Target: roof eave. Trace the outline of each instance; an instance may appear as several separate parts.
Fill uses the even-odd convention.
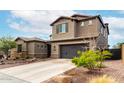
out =
[[[76,20],[70,17],[62,16],[58,18],[56,20],[50,24],[50,26],[52,26],[58,21],[61,19],[65,19],[74,20]]]

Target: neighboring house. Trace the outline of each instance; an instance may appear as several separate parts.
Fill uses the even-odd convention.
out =
[[[93,50],[98,49],[108,49],[108,38],[109,32],[108,23],[104,23],[100,15],[95,16],[91,16],[75,14],[70,17],[62,16],[57,19],[51,24],[52,28],[51,43],[51,57],[56,58],[71,58],[75,56],[77,56],[77,51],[79,50],[84,51],[89,49]]]
[[[49,50],[50,51],[49,47],[50,47],[48,43],[48,42],[45,41],[39,38],[34,38],[36,37],[32,38],[18,37],[17,39],[16,37],[16,41],[15,39],[17,46],[17,51],[18,57],[30,57],[45,58],[50,56]]]

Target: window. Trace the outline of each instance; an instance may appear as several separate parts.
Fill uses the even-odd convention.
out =
[[[20,52],[22,52],[22,45],[21,44],[16,47],[18,47],[17,50],[18,54]]]
[[[41,49],[42,48],[45,46],[41,45]]]
[[[84,22],[83,23],[82,21],[81,26],[84,26]]]
[[[68,28],[68,24],[66,23],[62,24],[57,25],[56,29],[57,27],[57,33],[63,33],[67,32]]]
[[[45,48],[47,48],[46,44],[44,47]]]
[[[88,25],[92,25],[92,20],[89,20]]]

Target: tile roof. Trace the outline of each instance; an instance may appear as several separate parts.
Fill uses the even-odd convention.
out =
[[[21,39],[28,42],[29,41],[36,41],[47,42],[45,40],[35,37],[28,38],[26,37],[17,37],[15,41],[18,39]]]

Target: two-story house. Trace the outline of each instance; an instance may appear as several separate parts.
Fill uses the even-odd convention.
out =
[[[75,56],[77,56],[77,52],[78,50],[83,51],[90,49],[92,50],[101,49],[108,49],[108,38],[109,32],[108,23],[104,23],[100,15],[92,16],[83,15],[75,14],[70,17],[62,16],[57,19],[52,23],[51,24],[52,28],[51,43],[51,57],[56,58],[71,58]]]

